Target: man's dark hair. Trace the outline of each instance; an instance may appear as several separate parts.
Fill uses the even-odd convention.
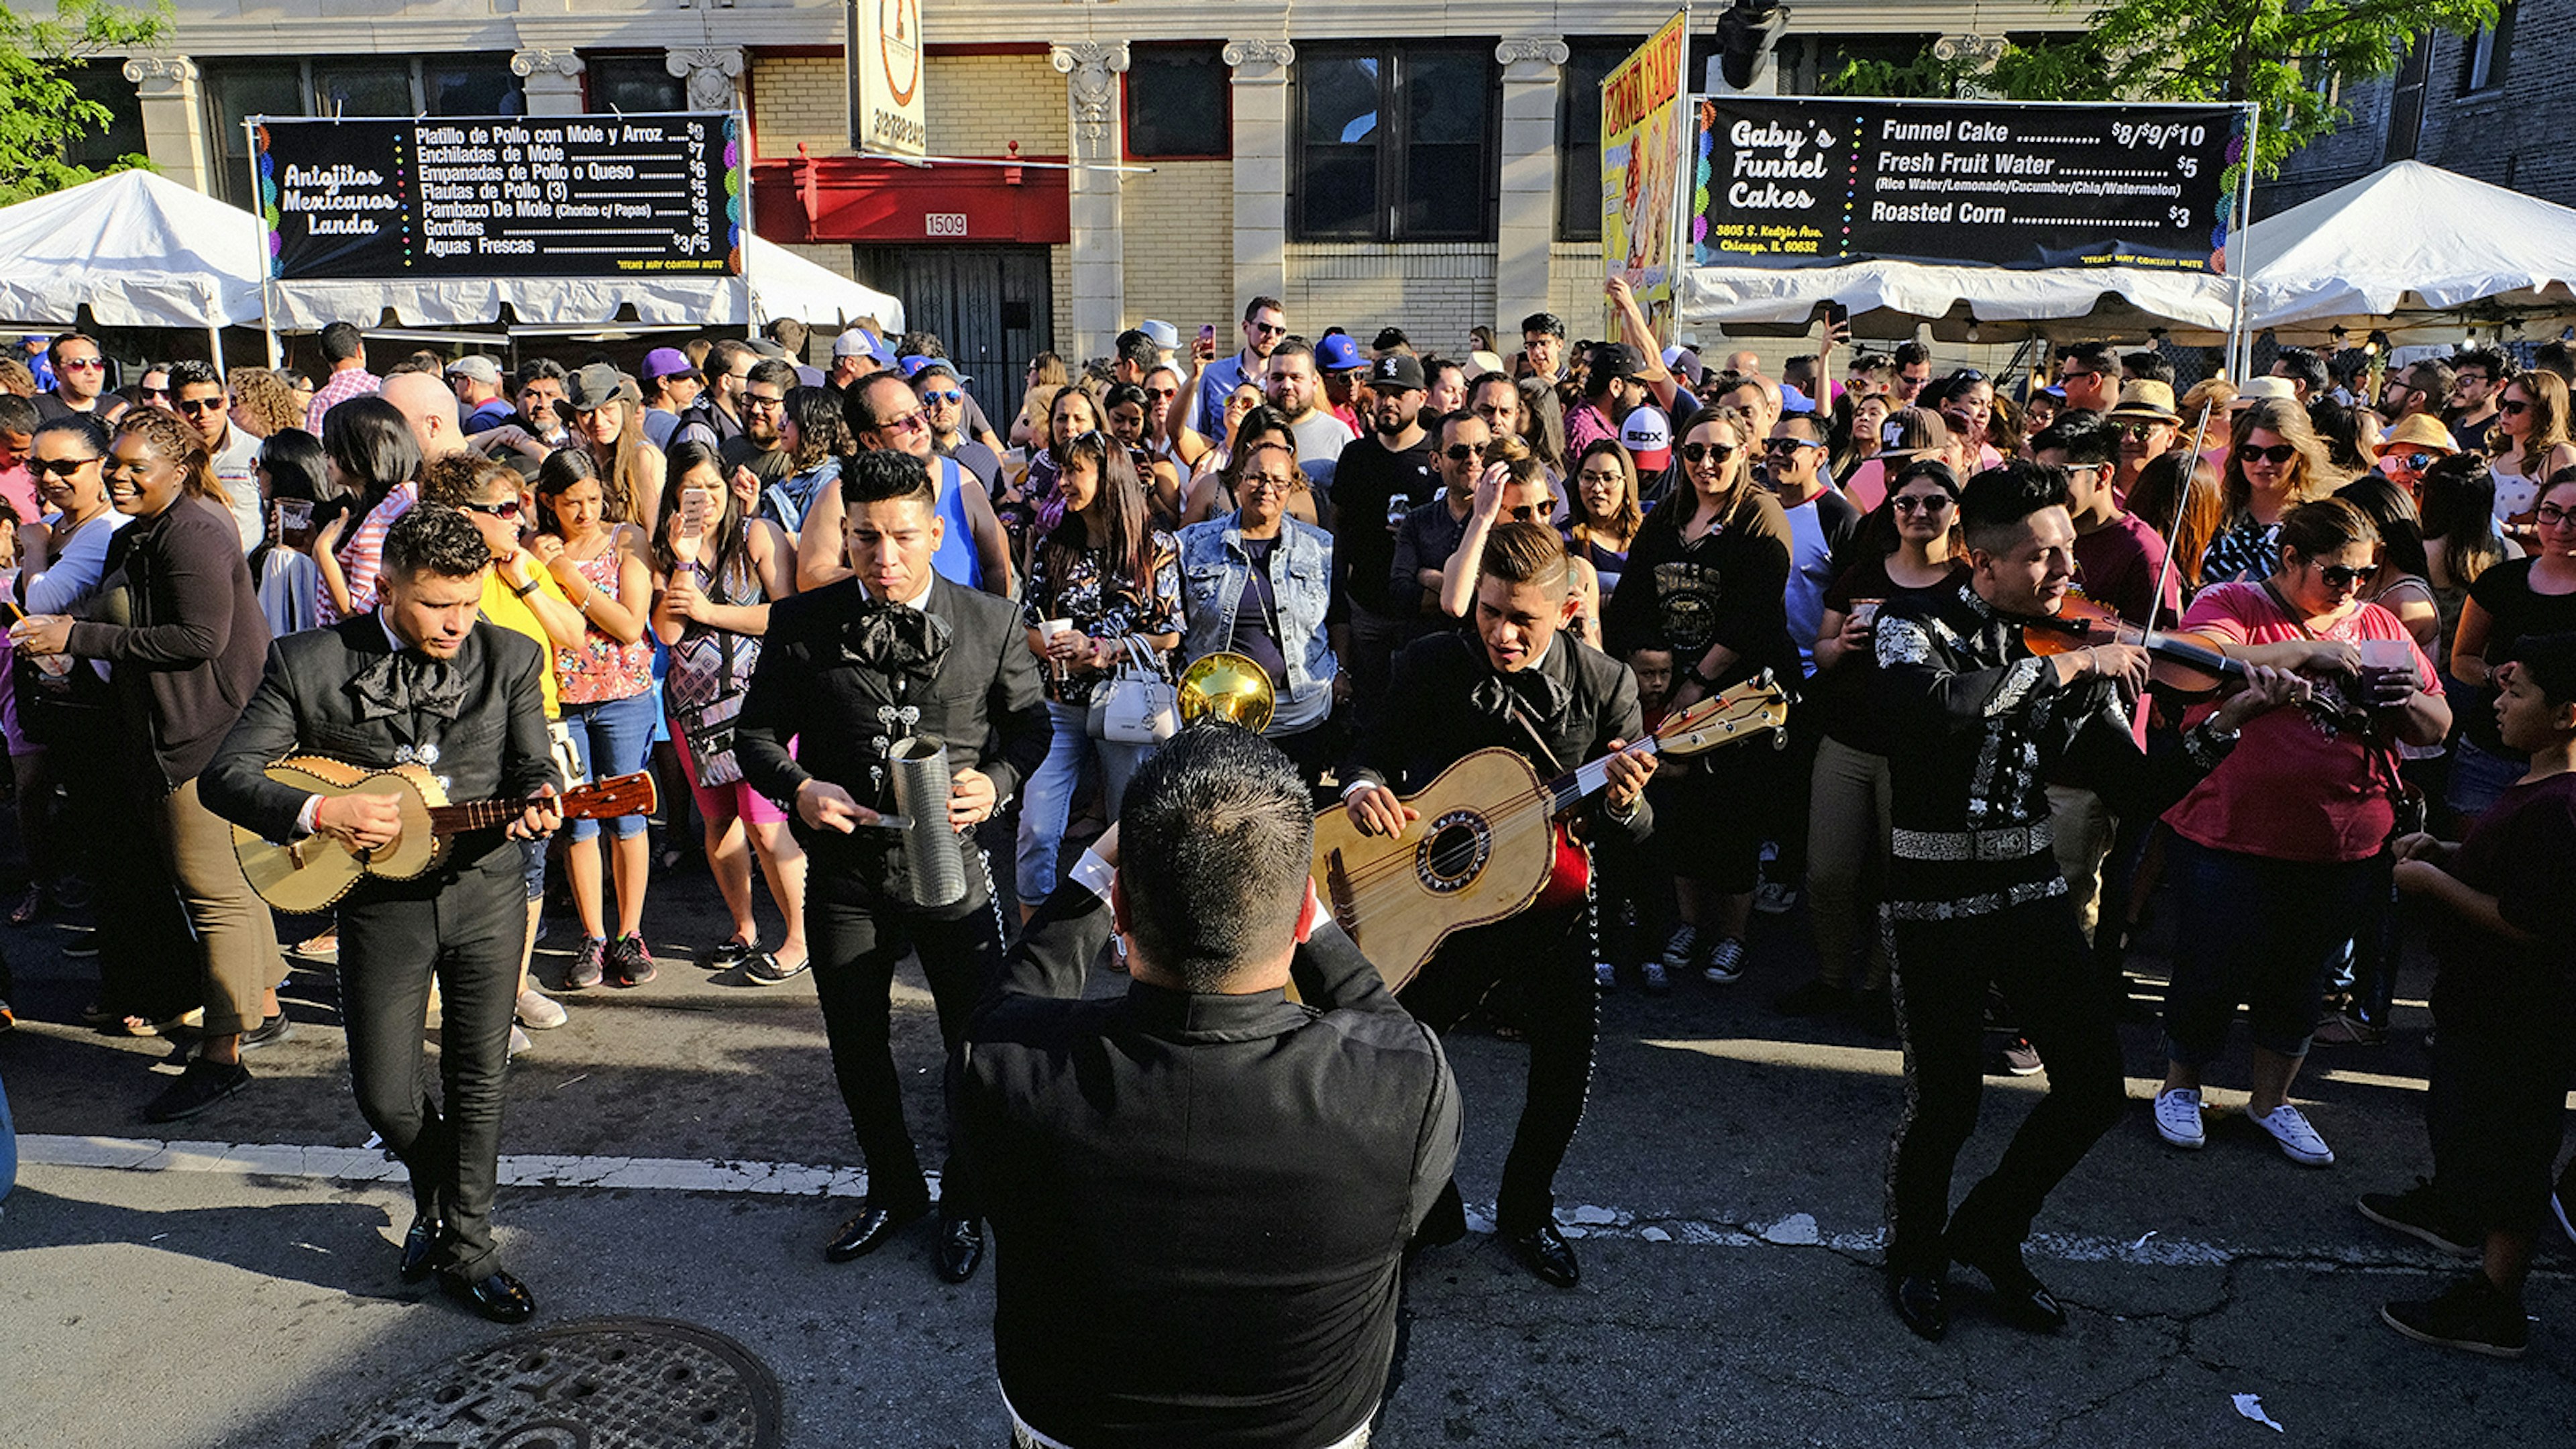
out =
[[[936,496],[928,461],[893,449],[866,450],[844,460],[840,483],[841,498],[846,509],[852,510],[869,503],[912,500],[920,502],[925,508],[936,508]]]
[[[474,577],[490,564],[490,552],[479,530],[463,513],[444,505],[424,502],[404,512],[386,531],[382,548],[382,567],[385,578],[405,580],[424,572],[451,579]]]
[[[524,391],[531,383],[540,380],[551,380],[561,383],[568,379],[567,369],[553,359],[540,357],[526,360],[515,371],[513,378],[513,394]]]
[[[900,334],[894,351],[896,356],[917,356],[943,359],[947,357],[942,341],[936,334],[925,330],[916,330]]]
[[[1567,336],[1565,325],[1561,318],[1552,312],[1542,311],[1527,315],[1522,321],[1520,329],[1524,336],[1533,332],[1553,336],[1561,340]]]
[[[717,377],[731,373],[734,362],[747,355],[757,356],[756,352],[744,341],[729,338],[717,340],[710,348],[702,370],[711,384]]]
[[[2405,380],[2408,387],[2436,399],[2435,408],[2439,407],[2439,400],[2446,399],[2455,379],[2452,369],[2444,362],[2428,358],[2415,363],[2406,371]]]
[[[1861,351],[1855,353],[1846,366],[1847,374],[1872,375],[1890,370],[1893,364],[1891,358],[1886,354],[1869,351]]]
[[[1279,310],[1284,316],[1285,310],[1284,305],[1278,298],[1266,296],[1256,296],[1246,303],[1241,320],[1246,323],[1253,322],[1262,310]]]
[[[2064,470],[2025,459],[2012,459],[1997,467],[1981,471],[1968,480],[1961,492],[1959,510],[1961,524],[1970,546],[1999,554],[2010,547],[2027,517],[2048,507],[2065,507],[2070,499]]]
[[[1320,373],[1319,363],[1316,359],[1313,345],[1305,338],[1292,334],[1282,338],[1271,354],[1272,360],[1305,356],[1317,364],[1317,369]]]
[[[2160,382],[2170,387],[2175,385],[2177,374],[2174,365],[2160,353],[2152,350],[2139,350],[2123,354],[2120,359],[2121,368],[2133,378]]]
[[[41,419],[41,415],[31,399],[12,393],[0,393],[0,433],[33,435]]]
[[[810,335],[807,325],[798,319],[781,317],[773,320],[763,330],[763,335],[782,346],[792,355],[802,355]]]
[[[1307,896],[1314,827],[1310,794],[1296,768],[1278,748],[1257,735],[1229,724],[1211,723],[1185,729],[1137,769],[1120,805],[1120,882],[1128,930],[1144,960],[1197,992],[1223,992],[1243,969],[1290,947]]]
[[[1825,441],[1828,432],[1827,425],[1814,411],[1784,411],[1778,421],[1781,426],[1796,425],[1802,436],[1811,441]]]
[[[2560,707],[2576,702],[2576,633],[2557,632],[2548,634],[2520,636],[2507,650],[2508,660],[2530,679],[2551,706]]]
[[[1927,364],[1931,361],[1930,347],[1918,341],[1908,341],[1897,345],[1893,355],[1893,365],[1898,372],[1917,363]]]
[[[355,324],[335,321],[324,326],[318,333],[317,342],[327,363],[335,365],[341,362],[363,357],[364,347],[363,335]]]
[[[794,364],[784,359],[764,358],[750,370],[745,383],[762,383],[779,387],[781,396],[798,385],[799,375]]]
[[[2031,448],[2035,452],[2057,450],[2065,452],[2067,464],[2076,466],[2109,465],[2117,463],[2119,432],[2098,412],[2078,409],[2064,412],[2032,438]]]
[[[1372,341],[1372,351],[1382,354],[1390,352],[1409,352],[1413,350],[1407,335],[1401,328],[1390,326],[1381,329]]]
[[[211,363],[192,359],[172,363],[167,367],[168,385],[174,397],[182,386],[213,384],[220,389],[224,387],[224,378]]]
[[[2308,395],[2315,396],[2328,391],[2332,385],[2326,364],[2314,350],[2302,347],[2283,348],[2276,354],[2273,364],[2276,373],[2286,376],[2296,384],[2303,386]]]
[[[866,435],[878,430],[885,419],[895,415],[895,393],[886,389],[897,389],[905,400],[917,400],[913,385],[892,369],[882,369],[863,378],[842,392],[843,418],[853,435]]]
[[[2508,378],[2514,370],[2509,359],[2502,350],[2488,345],[2460,351],[2452,359],[2455,375],[2457,371],[2472,367],[2483,370],[2490,384],[2500,383]]]
[[[2060,360],[2076,362],[2082,370],[2107,375],[2116,373],[2117,355],[2109,344],[2097,340],[2073,344],[2061,350],[2058,355]]]
[[[1149,369],[1159,364],[1162,354],[1149,335],[1136,328],[1120,333],[1114,346],[1118,360],[1142,369]]]
[[[2556,373],[2564,381],[2576,386],[2576,350],[2565,340],[2553,339],[2541,344],[2534,352],[2534,365],[2538,368]]]

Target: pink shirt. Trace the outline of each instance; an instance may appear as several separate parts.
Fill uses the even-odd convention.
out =
[[[381,379],[361,366],[333,372],[317,388],[308,408],[304,429],[318,437],[322,434],[324,417],[333,405],[352,397],[374,394],[381,389]]]
[[[372,611],[380,601],[383,541],[390,526],[418,500],[418,485],[408,480],[394,488],[337,548],[353,604],[349,618]],[[335,607],[328,586],[316,575],[317,622],[328,625],[344,618]]]
[[[2396,778],[2396,760],[2370,740],[2329,727],[2301,708],[2289,706],[2259,714],[2221,764],[2163,817],[2178,834],[2204,846],[2274,860],[2317,863],[2359,861],[2377,854],[2395,821],[2389,791]],[[2229,643],[2259,645],[2296,641],[2306,637],[2259,583],[2226,583],[2202,591],[2184,618],[2183,627]],[[2375,604],[2365,604],[2319,636],[2342,641],[2391,640],[2405,642],[2421,690],[2432,695],[2442,692],[2432,666],[2393,614]],[[2194,711],[2193,723],[2215,707]]]
[[[38,521],[45,513],[27,465],[22,461],[5,469],[0,469],[0,500],[5,500],[14,513],[17,521],[21,525]]]

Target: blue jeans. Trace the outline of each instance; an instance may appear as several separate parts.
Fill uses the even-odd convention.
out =
[[[2197,1069],[2221,1055],[2238,1003],[2246,1003],[2255,1046],[2290,1058],[2304,1057],[2318,1017],[2326,975],[2357,934],[2376,934],[2380,913],[2386,909],[2384,868],[2372,860],[2324,863],[2283,861],[2205,847],[2176,834],[2169,840],[2165,866],[2180,910],[2165,1021],[2167,1059]]]
[[[589,704],[565,704],[562,717],[567,726],[587,784],[645,768],[655,722],[654,696],[650,691],[622,699]],[[622,839],[645,833],[647,817],[638,813],[614,819],[615,836]],[[587,818],[569,822],[572,840],[594,839],[600,832],[599,822]]]
[[[1023,785],[1015,870],[1018,901],[1031,906],[1044,901],[1058,883],[1062,844],[1073,804],[1086,777],[1097,778],[1102,786],[1104,819],[1114,824],[1127,783],[1156,747],[1093,739],[1087,735],[1088,707],[1046,702],[1054,730],[1047,755]]]

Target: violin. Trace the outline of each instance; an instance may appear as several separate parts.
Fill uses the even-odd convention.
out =
[[[2240,689],[2248,678],[2247,664],[2225,654],[2220,640],[2198,632],[2153,630],[2128,621],[2111,608],[2070,589],[2057,613],[2025,619],[2024,641],[2036,656],[2050,657],[2101,644],[2115,643],[2141,647],[2151,656],[2150,685],[2185,702],[2198,702]],[[2292,702],[2337,731],[2371,734],[2374,727],[2368,711],[2350,701],[2330,679],[2301,675]]]

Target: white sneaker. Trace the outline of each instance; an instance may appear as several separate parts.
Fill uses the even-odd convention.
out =
[[[2206,1141],[2201,1092],[2194,1088],[2177,1088],[2158,1092],[2154,1102],[2154,1121],[2157,1132],[2165,1141],[2179,1148],[2196,1150],[2204,1147]]]
[[[2288,1157],[2299,1164],[2315,1167],[2331,1166],[2335,1159],[2331,1150],[2297,1107],[2286,1102],[2268,1115],[2247,1114],[2249,1119],[2273,1137]]]
[[[531,1047],[531,1039],[518,1026],[513,1025],[510,1031],[506,1051],[506,1058],[512,1058]]]
[[[553,999],[531,987],[518,994],[515,1006],[515,1016],[519,1025],[534,1030],[548,1030],[562,1026],[569,1019],[566,1009]]]

